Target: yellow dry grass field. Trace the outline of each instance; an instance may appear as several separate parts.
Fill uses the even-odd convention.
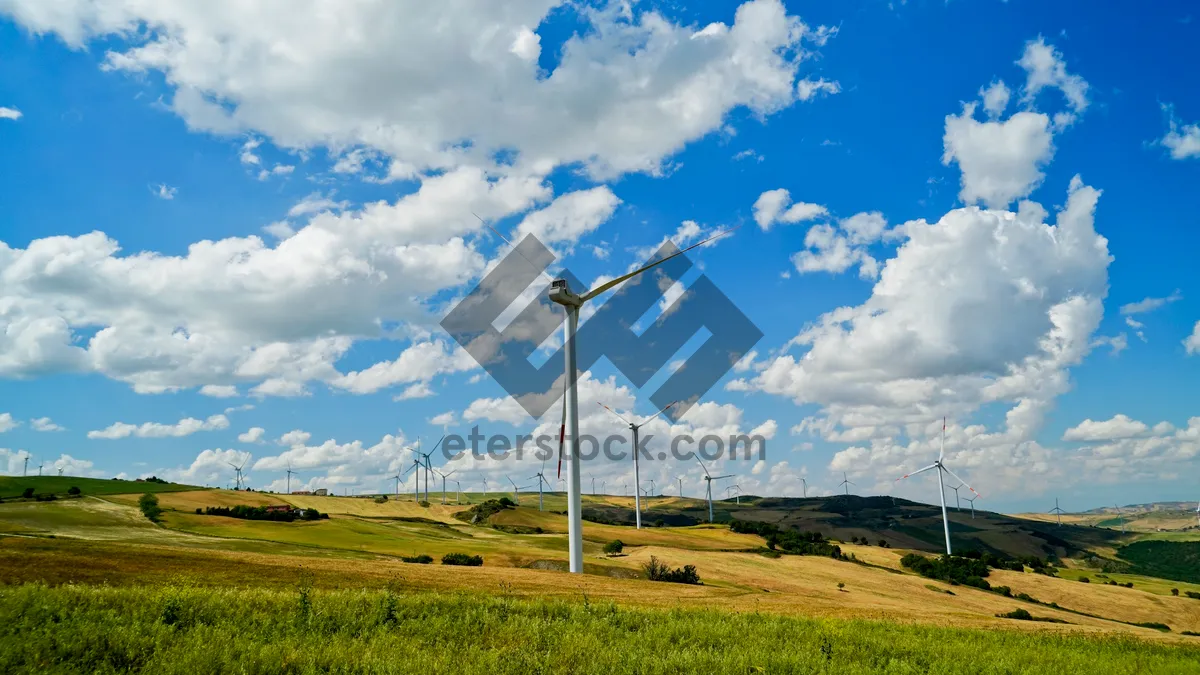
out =
[[[278,495],[278,498],[301,508],[310,508],[333,515],[340,514],[376,518],[423,518],[448,523],[459,523],[453,517],[453,513],[470,508],[466,505],[456,506],[452,503],[444,506],[440,503],[440,492],[435,496],[431,491],[429,507],[423,507],[413,501],[411,495],[390,496],[386,502],[376,503],[373,498],[299,495]]]
[[[560,567],[566,560],[566,536],[557,532],[538,535],[512,534],[486,526],[394,520],[342,514],[317,522],[278,523],[196,515],[182,510],[167,512],[165,526],[150,524],[134,507],[94,498],[0,505],[0,522],[26,530],[13,536],[0,536],[0,581],[163,583],[183,576],[211,583],[292,585],[302,569],[326,587],[397,585],[417,591],[456,591],[553,597],[644,606],[719,607],[730,610],[913,622],[950,626],[973,626],[1055,631],[1118,632],[1151,639],[1180,640],[1179,631],[1200,631],[1200,601],[1025,573],[994,571],[989,581],[1061,606],[1060,610],[962,586],[951,586],[901,571],[898,560],[907,551],[855,545],[842,547],[867,565],[812,556],[766,557],[758,553],[721,550],[762,545],[761,539],[715,527],[631,529],[584,523],[586,575],[577,576],[538,567]],[[695,565],[704,583],[697,587],[631,578],[652,556],[672,566]],[[402,563],[397,556],[424,553],[435,556],[448,551],[479,552],[486,562],[480,569]],[[502,513],[523,525],[538,522],[560,531],[565,518],[526,507]],[[1063,624],[1010,621],[995,616],[1019,608],[1067,622]],[[608,557],[599,549],[610,533],[628,544],[623,555]],[[1171,625],[1172,634],[1120,623],[1156,622]],[[336,501],[369,503],[368,511],[388,505],[364,500],[325,498]]]
[[[634,528],[587,522],[584,527],[584,539],[601,543],[619,539],[625,544],[670,546],[683,549],[712,550],[749,549],[761,547],[764,541],[758,536],[733,533],[725,526],[711,526],[705,525],[674,528],[645,527],[640,530]],[[523,506],[499,512],[492,518],[492,522],[501,525],[514,525],[528,527],[540,527],[547,532],[562,533],[567,532],[567,522],[563,516],[546,512],[540,512],[533,506]]]
[[[192,512],[197,508],[214,507],[229,507],[237,505],[258,506],[281,504],[287,503],[275,495],[248,491],[235,491],[220,489],[199,490],[156,494],[161,508]],[[137,505],[140,494],[106,495],[104,499],[131,506]]]

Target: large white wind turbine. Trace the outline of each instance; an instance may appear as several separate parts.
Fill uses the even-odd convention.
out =
[[[579,438],[579,417],[577,384],[576,333],[580,311],[585,303],[616,287],[622,283],[693,249],[707,244],[731,232],[726,230],[702,241],[657,260],[634,271],[618,277],[580,295],[571,292],[567,279],[556,279],[550,284],[549,299],[564,307],[566,316],[564,322],[565,390],[562,404],[563,418],[559,438],[570,438],[570,450],[566,454],[569,461],[569,480],[567,485],[570,573],[583,573],[583,546],[581,512]]]
[[[732,474],[713,477],[698,456],[696,460],[700,463],[705,474],[704,479],[706,482],[706,498],[708,506],[709,516],[709,522],[712,523],[714,519],[713,515],[712,496],[712,481],[733,477]]]
[[[603,403],[598,403],[630,428],[632,436],[632,443],[635,485],[641,486],[638,454],[639,429],[655,419],[677,402],[672,402],[652,416],[641,422],[636,424],[627,420]],[[641,529],[641,510],[640,497],[641,489],[635,491],[635,523],[636,529]]]
[[[451,475],[455,473],[458,470],[453,470],[448,473],[443,473],[438,470],[434,470],[442,479],[442,490],[443,494],[442,497],[442,505],[446,505],[447,501],[446,479]]]
[[[980,495],[972,487],[946,467],[943,462],[944,456],[944,445],[946,424],[944,419],[938,460],[930,465],[896,479],[896,482],[932,469],[938,470],[938,477],[939,492],[942,511],[947,555],[952,554],[947,510],[945,496],[945,488],[943,472],[954,478],[976,495]]]

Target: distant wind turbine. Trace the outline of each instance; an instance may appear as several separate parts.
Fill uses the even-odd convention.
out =
[[[1061,528],[1061,515],[1064,511],[1059,508],[1058,498],[1056,496],[1055,508],[1048,512],[1057,514],[1057,525]]]
[[[442,498],[442,505],[446,505],[447,501],[446,479],[457,471],[455,470],[448,473],[443,473],[438,470],[434,470],[442,479],[442,489],[443,493]]]
[[[956,510],[961,510],[961,502],[959,498],[959,489],[964,486],[962,484],[953,487],[949,486],[945,486],[955,491],[956,497]]]
[[[978,497],[978,495],[974,496],[975,497],[970,497],[966,499],[970,505],[971,511],[971,516],[973,520],[975,516],[974,513],[974,508],[973,506],[974,502]]]
[[[804,498],[808,497],[807,496],[807,483],[805,478],[801,477],[800,480],[802,481],[803,493]]]
[[[651,422],[677,402],[672,402],[649,418],[639,423],[630,422],[603,403],[597,402],[603,407],[627,425],[631,431],[632,439],[632,451],[634,463],[634,473],[635,485],[641,486],[639,465],[638,458],[640,453],[638,448],[640,428]],[[635,523],[636,529],[641,529],[641,507],[639,491],[635,491]]]
[[[1125,522],[1122,511],[1118,505],[1114,505],[1115,510],[1116,509],[1121,526],[1121,530],[1124,535],[1125,532]]]
[[[509,480],[512,485],[514,489],[514,502],[519,506],[519,488],[513,480],[507,475],[504,477]]]
[[[287,487],[286,489],[288,494],[290,494],[290,479],[292,475],[296,473],[292,470],[290,464],[290,460],[287,465],[286,475],[287,479]]]
[[[941,443],[938,459],[930,465],[896,479],[896,482],[932,469],[938,470],[938,478],[939,492],[941,503],[947,555],[952,555],[949,527],[949,523],[944,492],[946,486],[942,473],[952,476],[973,493],[979,495],[972,487],[946,467],[943,462],[944,456],[944,446],[946,423],[944,418]]]
[[[726,488],[728,494],[731,490],[735,497],[735,503],[740,505],[740,496],[741,490],[740,485],[735,484]]]
[[[849,481],[846,472],[844,472],[844,478],[843,482],[838,485],[841,486],[845,486],[845,493],[848,497],[849,493],[849,485],[856,485],[856,483]]]
[[[706,498],[708,506],[709,516],[709,521],[711,524],[714,520],[712,501],[712,481],[732,477],[732,474],[713,477],[698,456],[696,460],[700,463],[705,474],[704,479],[706,482]]]

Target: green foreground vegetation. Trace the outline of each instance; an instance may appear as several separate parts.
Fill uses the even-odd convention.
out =
[[[317,591],[301,580],[293,590],[217,589],[175,585],[124,588],[27,584],[0,588],[0,673],[219,672],[260,673],[314,673],[319,672],[436,673],[559,672],[563,673],[794,672],[847,673],[1092,673],[1101,662],[1106,673],[1200,673],[1200,649],[1118,637],[1096,637],[1048,632],[964,630],[880,622],[814,619],[716,611],[627,609],[604,603],[574,603],[461,594],[407,594],[389,590]]]

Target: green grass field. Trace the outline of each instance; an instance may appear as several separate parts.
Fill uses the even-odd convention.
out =
[[[30,476],[26,477],[0,477],[0,499],[8,499],[18,497],[28,488],[33,487],[36,494],[47,494],[66,495],[70,487],[79,487],[83,495],[108,495],[152,492],[156,493],[182,491],[199,489],[194,486],[166,483],[141,482],[110,479],[101,479],[66,476]]]
[[[1141,673],[1168,675],[1200,672],[1200,647],[1159,645],[1126,638],[992,630],[945,629],[876,621],[827,620],[703,610],[624,609],[608,603],[578,603],[454,594],[410,594],[388,590],[324,591],[308,588],[302,579],[290,590],[216,590],[177,586],[121,588],[28,585],[0,588],[0,673],[146,672],[159,673],[316,673],[339,672],[406,673],[777,673],[1013,674],[1101,672],[1114,675]]]

